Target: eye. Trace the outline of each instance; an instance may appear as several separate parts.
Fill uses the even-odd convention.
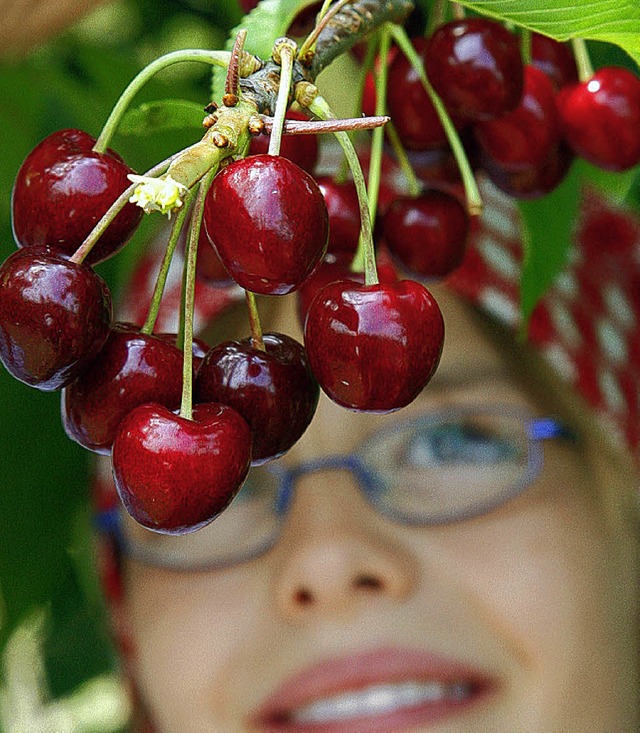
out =
[[[497,426],[483,425],[476,422],[467,421],[461,422],[451,422],[416,425],[404,443],[397,456],[398,465],[409,467],[423,467],[442,466],[456,464],[487,465],[506,462],[518,458],[522,453],[517,438],[499,430]]]

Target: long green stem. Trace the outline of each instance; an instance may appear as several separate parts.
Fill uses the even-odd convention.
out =
[[[380,184],[385,130],[383,126],[373,130],[371,149],[367,191],[368,195],[369,211],[371,220],[375,222]],[[389,24],[385,24],[380,34],[379,52],[380,62],[380,68],[375,75],[376,83],[375,87],[376,92],[375,115],[380,116],[385,115],[388,71],[388,57],[391,40]]]
[[[422,190],[422,185],[413,168],[395,127],[391,121],[386,126],[385,130],[399,165],[407,182],[410,196],[415,197],[419,196]]]
[[[578,69],[579,78],[581,82],[588,81],[593,75],[594,71],[588,51],[585,40],[581,38],[573,38],[571,41],[574,55]]]
[[[246,301],[248,309],[251,333],[251,341],[253,348],[263,351],[267,351],[263,339],[263,333],[258,311],[255,295],[252,291],[245,291]]]
[[[187,49],[169,53],[157,58],[137,74],[124,91],[110,114],[93,148],[95,152],[102,153],[108,148],[110,141],[121,119],[132,100],[140,90],[155,74],[173,64],[187,61],[196,62],[202,62],[212,65],[227,67],[231,53],[224,51],[212,51],[197,49]]]
[[[113,203],[97,223],[87,237],[69,260],[78,264],[82,263],[104,232],[128,202],[131,196],[139,184],[133,183],[122,192],[122,193]],[[148,171],[145,176],[152,177],[160,175],[168,169],[172,161],[178,158],[185,151],[180,151],[159,163]]]
[[[188,419],[192,419],[193,373],[193,332],[196,272],[198,244],[204,209],[205,197],[217,172],[217,167],[208,172],[198,185],[198,190],[196,196],[190,223],[186,251],[184,278],[183,314],[181,329],[182,333],[183,355],[183,379],[180,415]]]
[[[193,192],[189,192],[182,207],[175,218],[165,252],[159,270],[145,323],[141,328],[141,332],[147,334],[151,334],[155,326],[170,267],[175,250],[180,237],[181,231],[192,202]]]
[[[415,72],[419,76],[424,88],[436,110],[439,119],[444,128],[448,140],[460,171],[465,192],[468,212],[472,215],[479,215],[482,210],[482,199],[473,172],[457,131],[444,105],[428,80],[423,64],[404,29],[398,26],[391,26],[391,31],[395,41],[407,58]]]
[[[293,65],[295,50],[295,44],[287,39],[280,43],[276,42],[277,49],[281,62],[280,85],[278,91],[273,123],[269,141],[268,152],[269,155],[278,155],[280,151],[282,137],[286,114],[289,104],[289,99],[292,79]]]
[[[369,209],[366,185],[361,166],[354,146],[346,131],[334,133],[348,160],[358,197],[361,222],[361,232],[359,245],[352,265],[353,269],[364,269],[365,277],[365,283],[369,285],[379,283],[378,279],[373,238],[372,224]],[[335,115],[326,101],[322,96],[318,95],[309,107],[310,111],[321,119],[335,119]]]

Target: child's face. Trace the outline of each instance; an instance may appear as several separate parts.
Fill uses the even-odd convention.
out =
[[[127,562],[126,583],[140,688],[161,733],[425,733],[605,733],[638,729],[637,569],[632,531],[605,523],[593,474],[586,469],[574,444],[553,440],[545,445],[545,467],[536,482],[523,494],[488,514],[454,524],[426,527],[395,523],[376,512],[363,496],[355,479],[347,471],[321,471],[302,476],[278,541],[266,554],[244,563],[210,572],[176,572]],[[470,404],[515,406],[540,415],[540,410],[507,373],[502,360],[452,298],[438,294],[448,329],[439,373],[418,400],[403,412],[382,417],[348,412],[322,398],[318,413],[303,439],[282,459],[288,466],[327,455],[346,454],[379,427],[427,410]]]

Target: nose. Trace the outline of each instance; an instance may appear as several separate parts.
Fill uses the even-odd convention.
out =
[[[283,532],[275,549],[276,560],[275,596],[280,613],[290,620],[301,620],[315,615],[340,616],[355,612],[365,604],[380,599],[400,601],[412,594],[418,574],[417,562],[410,550],[402,545],[398,536],[399,528],[382,517],[366,502],[351,473],[343,471],[325,471],[304,476],[298,480],[294,496]]]

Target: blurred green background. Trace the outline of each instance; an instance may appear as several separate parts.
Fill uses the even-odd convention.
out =
[[[0,732],[59,733],[121,729],[124,716],[114,712],[119,697],[109,675],[115,664],[104,622],[101,599],[93,571],[88,494],[90,458],[79,446],[67,439],[60,424],[59,393],[39,393],[12,379],[4,369],[0,369]],[[42,138],[63,127],[80,127],[96,137],[120,93],[145,63],[166,52],[180,48],[220,48],[242,14],[235,0],[120,0],[99,7],[73,27],[25,55],[0,60],[0,125],[3,143],[0,158],[0,261],[15,250],[10,224],[10,197],[13,180],[23,159]],[[140,94],[139,101],[176,96],[205,104],[209,98],[209,70],[205,65],[183,64],[163,73]],[[135,170],[142,171],[200,136],[195,132],[155,136],[153,140],[115,137],[113,144]],[[151,216],[124,252],[98,268],[116,293],[133,262],[157,221]],[[59,710],[51,701],[62,699],[68,703]],[[87,681],[103,691],[97,699]],[[88,719],[85,699],[93,700]],[[94,703],[101,698],[104,710]]]

